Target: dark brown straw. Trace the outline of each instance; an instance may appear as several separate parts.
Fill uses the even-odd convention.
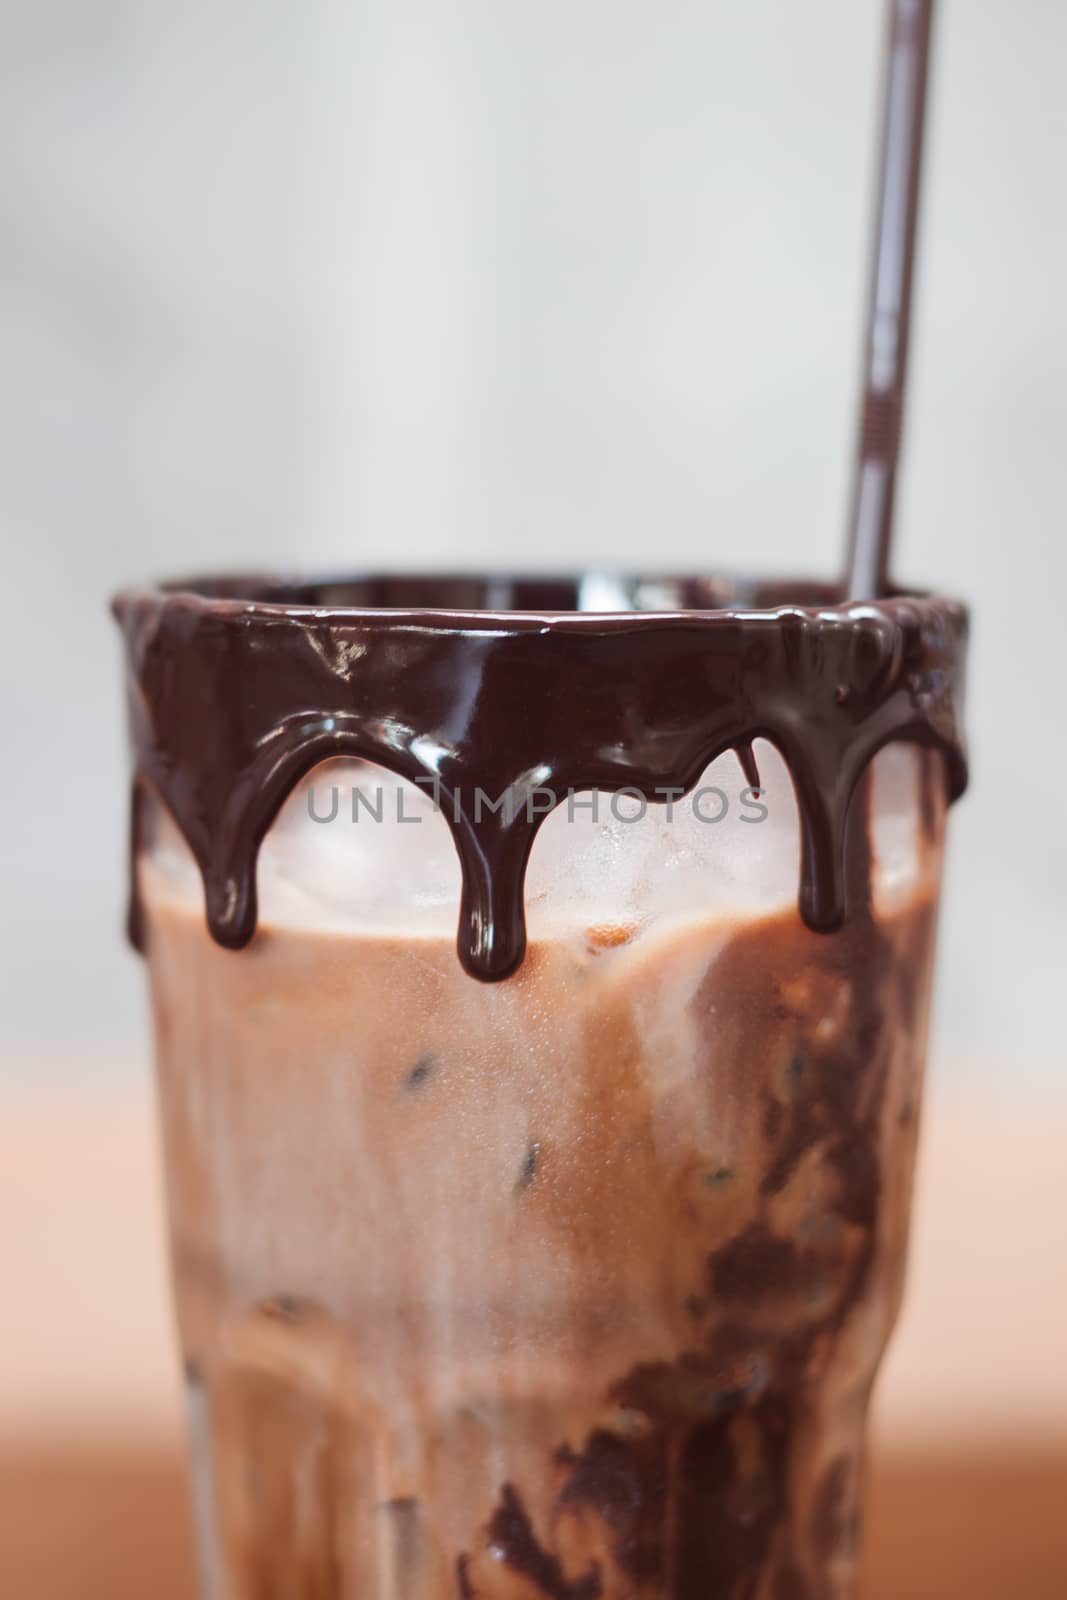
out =
[[[934,0],[890,0],[883,139],[864,368],[864,387],[850,525],[850,545],[846,587],[847,598],[872,599],[887,592],[897,470],[902,432],[931,29]]]

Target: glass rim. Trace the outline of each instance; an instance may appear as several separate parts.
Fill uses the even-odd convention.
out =
[[[970,624],[965,602],[922,588],[893,586],[886,596],[865,600],[846,598],[841,583],[812,577],[673,572],[634,573],[617,569],[565,572],[455,570],[432,573],[385,569],[354,573],[313,573],[255,570],[194,575],[123,587],[112,598],[112,610],[121,623],[132,611],[183,610],[224,621],[252,617],[362,626],[402,626],[406,621],[445,631],[466,631],[505,627],[520,632],[549,623],[553,630],[595,631],[693,624],[728,626],[738,618],[772,624],[796,616],[817,616],[858,627],[873,619],[904,623],[918,609],[938,613],[965,638]]]

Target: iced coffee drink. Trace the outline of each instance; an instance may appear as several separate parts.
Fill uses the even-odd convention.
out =
[[[120,605],[128,640],[137,771],[134,924],[151,977],[177,1306],[186,1374],[204,1597],[219,1600],[831,1600],[855,1594],[864,1423],[872,1382],[900,1300],[921,1083],[945,807],[963,783],[957,702],[965,620],[948,602],[705,608],[599,617],[517,590],[499,613],[352,586],[313,590],[235,585],[128,597]]]

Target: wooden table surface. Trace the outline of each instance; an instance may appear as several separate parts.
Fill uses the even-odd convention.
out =
[[[1061,1454],[979,1458],[961,1452],[903,1458],[879,1454],[873,1469],[867,1520],[865,1600],[1063,1600],[1067,1592],[1067,1451]],[[180,1457],[173,1449],[86,1443],[79,1447],[25,1451],[19,1460],[0,1454],[0,1591],[7,1600],[195,1600],[192,1542]]]
[[[867,1528],[865,1600],[1064,1600],[1067,1595],[1067,1262],[1061,1193],[1067,1142],[1067,1100],[1035,1106],[1031,1099],[975,1090],[962,1097],[959,1074],[945,1074],[930,1096],[923,1142],[909,1300],[877,1399]],[[5,1600],[193,1600],[191,1542],[182,1472],[177,1372],[168,1304],[151,1102],[143,1075],[127,1074],[122,1095],[7,1100],[0,1108],[0,1170],[4,1174],[0,1229],[0,1269],[5,1287],[0,1317],[0,1595]]]

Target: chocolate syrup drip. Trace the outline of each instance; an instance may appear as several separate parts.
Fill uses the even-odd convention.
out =
[[[737,747],[736,752],[743,774],[749,787],[758,795],[761,787],[758,767],[751,744],[745,743]]]
[[[634,580],[623,586],[633,603],[702,608],[602,614],[574,612],[581,586],[575,579],[379,578],[288,584],[257,578],[215,580],[123,593],[113,607],[125,634],[135,786],[152,785],[169,809],[200,866],[211,936],[230,949],[245,946],[257,927],[256,864],[260,843],[287,796],[312,767],[332,756],[362,757],[435,791],[452,834],[463,876],[457,950],[467,972],[483,981],[505,979],[521,965],[526,943],[523,890],[527,861],[543,816],[522,802],[535,791],[634,790],[651,802],[693,787],[711,760],[733,748],[753,781],[752,741],[763,737],[777,746],[791,772],[801,823],[800,913],[814,931],[837,929],[846,914],[845,831],[853,791],[875,753],[891,740],[911,740],[943,751],[950,800],[963,792],[966,770],[960,719],[967,618],[964,608],[945,599],[898,597],[870,604],[838,605],[833,591],[799,583],[729,588],[704,579]],[[135,874],[131,900],[130,937],[143,940]],[[494,802],[509,792],[517,802],[496,810],[473,804],[477,789]]]
[[[566,1579],[559,1559],[544,1549],[538,1540],[521,1499],[513,1486],[507,1483],[502,1490],[500,1503],[490,1522],[488,1533],[490,1547],[497,1558],[528,1579],[529,1583],[549,1600],[598,1600],[603,1590],[596,1567],[572,1583]]]

